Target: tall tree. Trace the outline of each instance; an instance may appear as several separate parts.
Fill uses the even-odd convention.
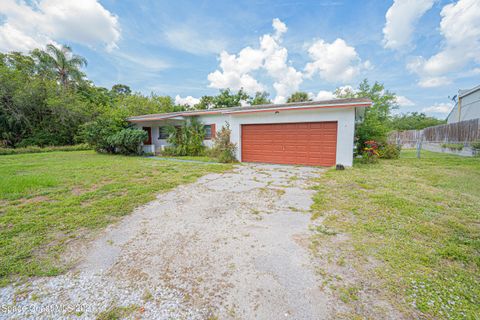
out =
[[[311,100],[306,92],[304,92],[298,91],[294,93],[288,98],[287,103],[298,102],[311,101]]]
[[[131,94],[131,90],[129,86],[128,85],[120,84],[116,84],[112,86],[111,91],[113,95],[129,95]]]
[[[254,97],[250,99],[249,103],[251,104],[249,105],[255,105],[270,104],[273,102],[267,97],[269,97],[269,93],[264,91],[265,92],[256,92]]]
[[[37,49],[32,51],[32,56],[36,58],[40,71],[46,74],[49,73],[54,74],[57,80],[62,86],[63,88],[67,88],[71,84],[76,84],[81,83],[84,79],[85,75],[81,70],[81,68],[87,65],[87,61],[84,57],[74,54],[69,46],[63,45],[59,48],[52,44],[48,44],[45,51]]]
[[[353,90],[337,88],[334,95],[338,98],[369,98],[373,102],[372,107],[366,109],[363,122],[357,125],[355,135],[357,142],[357,149],[362,150],[365,145],[365,141],[374,140],[380,143],[386,142],[386,137],[389,130],[389,119],[391,110],[398,108],[396,101],[396,95],[388,90],[387,91],[382,83],[376,82],[371,86],[366,78],[359,85],[357,89]]]
[[[222,89],[218,95],[214,96],[202,96],[199,103],[194,107],[197,109],[223,108],[237,107],[242,105],[242,101],[245,102],[249,101],[251,98],[242,88],[238,92],[234,93],[229,89]]]

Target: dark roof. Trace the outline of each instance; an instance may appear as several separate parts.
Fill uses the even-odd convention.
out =
[[[181,116],[190,116],[206,114],[227,114],[239,112],[257,111],[273,109],[286,109],[293,108],[291,109],[306,107],[304,108],[315,107],[323,107],[327,108],[344,107],[352,106],[367,107],[371,106],[372,102],[369,98],[348,98],[346,99],[338,99],[319,101],[298,102],[281,104],[269,104],[226,108],[222,108],[199,110],[193,110],[176,112],[157,114],[152,114],[129,117],[127,121],[142,121],[166,119]]]

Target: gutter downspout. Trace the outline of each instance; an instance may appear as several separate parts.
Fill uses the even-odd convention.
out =
[[[461,98],[459,94],[458,101],[458,122],[462,121],[461,120]]]

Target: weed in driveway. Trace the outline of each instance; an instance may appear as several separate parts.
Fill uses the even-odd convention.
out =
[[[139,306],[135,305],[131,305],[127,306],[113,306],[108,309],[98,314],[98,315],[96,319],[99,320],[117,320],[126,318],[130,316],[136,311],[140,309]]]
[[[358,293],[360,289],[358,286],[357,286],[349,285],[351,286],[346,286],[337,288],[339,295],[340,300],[345,303],[349,303],[358,300]]]
[[[145,290],[143,296],[142,295],[142,300],[146,302],[153,300],[153,296],[151,292],[149,290]]]

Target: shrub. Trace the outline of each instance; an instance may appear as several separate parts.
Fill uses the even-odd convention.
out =
[[[70,143],[64,137],[55,133],[39,131],[31,134],[33,135],[24,139],[17,144],[16,143],[16,147],[23,148],[31,146],[41,147],[56,146],[60,146]]]
[[[170,145],[162,153],[166,155],[179,156],[195,156],[204,155],[205,147],[203,144],[205,133],[204,125],[196,118],[192,118],[189,122],[183,124],[182,126],[178,127],[172,125],[167,127],[168,136],[167,141]]]
[[[386,143],[387,139],[388,128],[385,123],[385,121],[382,121],[375,112],[368,112],[368,113],[364,121],[356,125],[355,131],[356,149],[359,154],[362,154],[365,147],[367,147],[367,142],[374,141],[380,144]]]
[[[463,150],[464,146],[463,144],[459,143],[445,143],[441,145],[443,149],[444,148],[447,148],[453,151],[459,151]]]
[[[127,128],[120,131],[112,135],[107,138],[108,144],[113,147],[115,153],[118,153],[126,155],[138,155],[142,154],[141,143],[147,139],[147,134],[144,130],[131,128]]]
[[[379,154],[378,150],[379,146],[376,141],[370,140],[369,141],[365,141],[365,146],[362,151],[362,162],[365,163],[374,163],[378,162]]]
[[[87,144],[79,144],[77,145],[61,146],[41,147],[35,146],[31,146],[23,148],[0,148],[0,155],[22,154],[29,153],[41,153],[45,152],[64,151],[72,151],[91,150],[92,148]]]
[[[115,153],[115,148],[110,142],[109,138],[117,133],[122,130],[123,127],[113,120],[108,118],[99,118],[95,121],[89,122],[81,126],[79,137],[80,140],[85,142],[92,146],[97,152],[110,153]]]
[[[237,147],[236,143],[232,143],[230,139],[231,135],[231,130],[227,122],[222,128],[216,135],[214,139],[214,145],[210,152],[212,156],[216,158],[219,162],[226,163],[236,162],[237,160],[235,155]]]
[[[480,140],[475,140],[477,141],[472,142],[470,145],[473,150],[477,152],[479,152],[480,150]]]
[[[385,159],[398,159],[400,155],[401,150],[401,146],[395,144],[389,143],[387,143],[380,146],[378,153],[379,153],[379,157]]]

